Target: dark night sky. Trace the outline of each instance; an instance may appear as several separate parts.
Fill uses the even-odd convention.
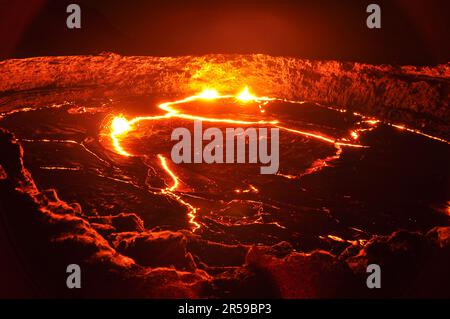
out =
[[[375,63],[420,64],[436,64],[450,61],[448,5],[446,0],[335,1],[313,0],[226,0],[193,0],[128,1],[106,0],[94,1],[70,0],[0,0],[0,58],[51,55],[95,54],[106,51],[127,55],[177,55],[219,53],[261,53],[317,59],[334,59]],[[67,30],[65,23],[67,15],[65,8],[70,3],[78,3],[82,9],[82,30]],[[378,3],[382,9],[382,30],[370,30],[364,25],[368,14],[364,11],[369,3]]]

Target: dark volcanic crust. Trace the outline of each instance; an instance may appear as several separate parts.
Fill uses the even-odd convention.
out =
[[[32,296],[69,297],[148,297],[152,298],[265,297],[301,298],[368,297],[449,297],[450,227],[437,227],[426,233],[398,231],[388,236],[373,236],[366,245],[354,244],[338,256],[322,251],[299,253],[288,243],[282,242],[274,246],[226,245],[205,240],[187,231],[150,231],[144,229],[143,222],[137,215],[125,213],[114,216],[86,217],[77,203],[69,204],[59,199],[55,191],[39,189],[23,162],[23,150],[13,135],[0,129],[0,213],[2,217],[0,233],[7,231],[37,289]],[[34,103],[48,103],[77,98],[100,97],[117,97],[155,93],[174,96],[185,96],[208,86],[213,86],[222,92],[235,92],[248,84],[257,94],[291,99],[314,101],[392,120],[448,136],[450,122],[448,109],[450,68],[448,64],[430,68],[375,66],[354,63],[320,62],[260,55],[237,56],[213,55],[201,57],[160,58],[152,57],[122,57],[111,53],[99,56],[47,57],[0,62],[0,112]],[[64,267],[81,259],[83,272],[87,274],[82,292],[66,289]],[[365,285],[367,264],[376,263],[387,269],[383,276],[383,289],[368,290]]]
[[[307,253],[296,252],[288,242],[281,242],[273,246],[257,245],[226,245],[205,240],[189,231],[151,231],[143,229],[143,222],[136,214],[123,214],[93,218],[85,216],[77,203],[69,204],[59,199],[55,190],[41,190],[36,186],[30,173],[23,165],[23,150],[12,134],[0,128],[0,222],[0,234],[8,234],[8,240],[0,242],[0,248],[11,243],[20,256],[23,280],[32,282],[26,297],[66,297],[174,298],[247,297],[292,298],[449,297],[450,237],[450,227],[435,227],[427,233],[397,231],[389,236],[373,236],[365,245],[353,244],[339,255],[317,250]],[[64,268],[75,261],[83,268],[83,289],[66,289]],[[377,263],[383,267],[383,289],[369,289],[365,288],[367,264]],[[9,297],[8,289],[17,282],[12,281],[0,290],[0,296]],[[16,262],[8,259],[6,263]]]
[[[10,106],[8,102],[25,92],[45,96],[51,102],[52,98],[49,91],[66,91],[67,96],[81,94],[85,97],[94,96],[114,97],[128,95],[155,94],[177,96],[185,96],[198,91],[207,86],[212,86],[224,93],[238,91],[245,85],[249,85],[257,94],[297,100],[306,100],[379,117],[383,119],[401,123],[445,137],[449,137],[450,127],[450,63],[431,67],[375,65],[347,62],[305,60],[287,57],[275,57],[264,55],[217,55],[173,57],[127,57],[109,53],[95,56],[41,57],[17,60],[8,60],[0,62],[0,111]]]

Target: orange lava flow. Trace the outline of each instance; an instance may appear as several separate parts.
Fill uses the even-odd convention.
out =
[[[175,107],[178,105],[198,100],[236,99],[239,102],[243,103],[254,102],[266,102],[278,100],[281,101],[287,101],[282,99],[255,96],[249,92],[248,87],[245,87],[242,92],[236,95],[220,95],[215,89],[206,89],[198,94],[190,96],[180,100],[159,104],[157,107],[166,112],[164,115],[150,116],[141,116],[128,120],[122,116],[118,116],[114,118],[110,126],[110,135],[113,146],[117,153],[126,156],[133,156],[122,147],[120,141],[128,132],[132,130],[134,125],[142,121],[148,121],[172,118],[178,118],[190,120],[198,120],[206,122],[235,124],[242,125],[255,125],[266,124],[288,132],[309,137],[338,146],[359,147],[366,147],[362,145],[342,142],[330,137],[321,134],[294,129],[280,125],[278,120],[269,120],[250,121],[238,120],[227,118],[214,118],[182,113]]]
[[[409,132],[421,135],[434,140],[445,143],[450,144],[450,142],[444,139],[434,136],[427,134],[418,130],[409,128],[403,125],[394,124],[390,123],[386,123],[389,125],[396,128],[401,130],[405,130]]]
[[[183,113],[175,106],[194,101],[226,99],[234,99],[240,103],[246,103],[253,102],[260,103],[260,109],[261,113],[265,113],[261,106],[265,105],[271,101],[278,101],[290,103],[304,103],[279,98],[261,97],[256,96],[251,93],[248,87],[245,87],[242,92],[235,95],[221,95],[214,89],[208,88],[198,94],[187,97],[183,99],[159,104],[157,107],[166,113],[162,115],[135,117],[129,120],[121,115],[115,117],[109,125],[111,142],[115,152],[123,156],[134,156],[122,147],[121,142],[126,136],[128,132],[132,131],[137,123],[144,121],[154,121],[172,118],[176,118],[216,123],[224,123],[240,125],[258,125],[265,124],[293,134],[300,135],[334,145],[337,154],[314,164],[311,170],[315,171],[325,166],[328,161],[339,157],[342,151],[342,147],[347,147],[364,148],[369,147],[359,144],[351,143],[352,140],[357,141],[359,137],[358,133],[369,129],[361,129],[350,132],[349,139],[345,138],[337,139],[318,133],[299,130],[282,125],[278,120],[263,120],[251,121],[239,120],[228,118],[215,118]],[[172,186],[166,188],[161,190],[162,193],[171,197],[187,208],[188,212],[189,221],[193,226],[194,231],[201,227],[195,220],[197,209],[183,199],[176,193],[180,184],[180,180],[174,172],[168,165],[165,157],[158,155],[161,167],[171,178],[173,182]],[[449,144],[450,142],[403,126],[386,123],[391,126],[418,134]],[[354,114],[362,117],[368,125],[373,125],[379,124],[379,120],[368,117],[355,113]],[[246,190],[236,190],[237,193],[244,192],[258,192],[258,190],[253,188]],[[290,175],[276,174],[291,179],[297,177]],[[347,112],[340,108],[339,112]]]
[[[160,161],[161,166],[164,170],[171,178],[173,182],[171,186],[161,190],[161,194],[162,193],[171,197],[181,204],[187,208],[188,212],[189,223],[193,225],[193,230],[194,232],[201,227],[199,223],[195,221],[197,210],[198,209],[194,207],[189,203],[185,201],[177,194],[175,192],[179,186],[179,179],[173,171],[169,167],[166,158],[160,154],[157,155]]]
[[[166,191],[170,191],[170,192],[174,191],[178,188],[179,184],[179,180],[177,176],[172,172],[168,166],[166,158],[159,154],[158,157],[160,161],[162,168],[169,174],[173,181],[173,185],[170,187],[165,189]]]

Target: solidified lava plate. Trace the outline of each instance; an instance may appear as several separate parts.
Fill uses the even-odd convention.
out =
[[[0,207],[6,229],[27,273],[31,274],[35,295],[72,297],[75,292],[65,289],[65,267],[71,263],[80,264],[85,270],[83,297],[263,297],[286,298],[363,297],[424,297],[449,296],[450,236],[450,113],[449,109],[450,65],[422,68],[363,65],[355,63],[325,62],[259,55],[218,55],[172,58],[104,56],[48,57],[0,61]],[[171,159],[171,132],[178,127],[187,128],[192,134],[197,120],[202,120],[203,128],[279,128],[279,168],[277,174],[260,174],[260,164],[250,163],[173,163]],[[373,291],[366,288],[366,266],[372,262],[383,266],[384,289]]]

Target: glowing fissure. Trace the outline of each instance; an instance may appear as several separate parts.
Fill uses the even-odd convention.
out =
[[[329,156],[325,158],[315,160],[311,166],[311,167],[306,170],[305,172],[300,175],[300,177],[303,176],[311,174],[321,170],[323,168],[328,166],[329,164],[328,163],[339,158],[342,153],[342,147],[338,146],[336,148],[336,153],[333,155]]]
[[[249,192],[255,193],[259,193],[259,191],[256,187],[251,184],[248,184],[248,188],[244,189],[235,189],[235,193],[251,193]]]
[[[406,130],[406,131],[420,135],[434,140],[445,143],[450,144],[450,141],[434,136],[425,133],[418,130],[409,128],[403,125],[394,124],[390,123],[385,123],[388,125],[397,128],[401,130]]]
[[[195,220],[198,209],[194,207],[189,203],[183,200],[180,195],[176,194],[175,192],[178,188],[180,183],[179,179],[173,171],[169,168],[166,158],[162,155],[158,153],[158,157],[160,161],[161,166],[167,174],[171,177],[172,181],[172,186],[161,189],[161,193],[169,196],[187,208],[188,212],[188,216],[189,222],[193,227],[192,231],[195,231],[201,227],[199,223]]]
[[[169,175],[172,178],[173,182],[172,186],[165,189],[167,191],[173,192],[173,191],[177,190],[177,189],[179,185],[179,180],[177,176],[172,172],[168,166],[167,161],[160,153],[158,156],[162,167]]]
[[[110,163],[105,160],[89,149],[84,143],[84,141],[80,142],[73,140],[69,140],[49,139],[20,139],[18,140],[22,142],[33,143],[60,143],[71,144],[75,144],[81,147],[85,151],[93,156],[100,161],[109,166],[110,166]]]

